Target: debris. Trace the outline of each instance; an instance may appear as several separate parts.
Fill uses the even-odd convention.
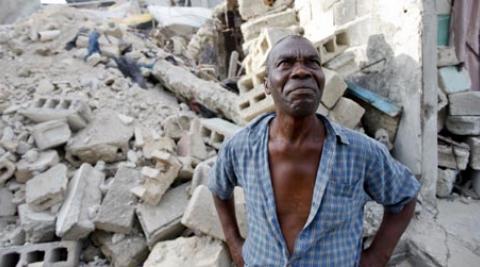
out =
[[[35,125],[32,130],[34,139],[36,144],[38,148],[42,150],[52,148],[64,144],[69,140],[71,136],[71,132],[68,125],[65,121],[53,120],[55,121],[50,121]]]
[[[26,236],[26,241],[31,243],[48,242],[53,240],[55,235],[55,221],[56,217],[47,211],[39,211],[41,212],[33,211],[27,204],[23,204],[18,207],[18,212],[20,223],[25,232]]]
[[[78,266],[81,247],[81,243],[74,241],[62,241],[58,242],[37,244],[31,244],[27,245],[0,249],[0,263],[5,266],[37,266],[36,264],[40,264],[39,266],[56,266],[73,267]]]
[[[471,86],[470,76],[465,68],[459,69],[456,67],[450,66],[446,67],[439,68],[438,73],[439,77],[438,78],[440,86],[444,92],[448,94],[460,92],[470,90]]]
[[[48,209],[57,204],[61,204],[63,202],[65,193],[67,188],[67,168],[64,164],[59,164],[54,166],[47,171],[32,178],[26,184],[26,201],[30,208],[36,211],[40,211]]]
[[[12,202],[13,196],[12,192],[9,189],[0,187],[0,217],[5,216],[11,216],[15,215],[16,211],[16,205]]]
[[[331,111],[329,115],[332,120],[337,122],[353,130],[357,125],[359,125],[362,117],[366,110],[354,101],[345,97],[341,97],[335,106]]]
[[[480,92],[476,91],[468,91],[464,92],[450,94],[448,95],[449,103],[449,115],[454,116],[480,116],[480,109],[477,107],[480,107]]]
[[[438,197],[448,197],[452,194],[451,193],[454,186],[454,183],[459,172],[458,170],[448,169],[444,169],[438,168],[438,172],[436,189],[436,193]]]
[[[212,118],[210,119],[202,119],[201,122],[200,132],[204,140],[204,142],[208,144],[217,149],[219,149],[223,143],[225,141],[232,137],[235,133],[241,129],[239,126],[222,119],[218,118]]]
[[[5,157],[4,156],[0,158],[0,185],[4,184],[7,181],[12,177],[15,171],[15,164],[14,164],[9,160]]]
[[[145,238],[139,235],[133,235],[127,236],[121,240],[116,242],[115,243],[114,237],[116,236],[105,232],[94,232],[93,237],[94,241],[100,245],[100,248],[103,253],[110,261],[114,266],[119,267],[135,267],[141,265],[144,261],[148,255],[148,248],[145,241]]]
[[[34,150],[29,150],[24,156],[21,160],[17,162],[16,166],[15,177],[17,182],[22,183],[26,183],[35,173],[39,173],[44,171],[53,166],[59,163],[59,157],[57,151],[53,150],[49,150],[41,152]]]

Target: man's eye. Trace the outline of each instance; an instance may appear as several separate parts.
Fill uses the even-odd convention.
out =
[[[285,61],[281,61],[278,63],[278,67],[288,67],[292,64],[288,61],[287,61],[283,60]]]

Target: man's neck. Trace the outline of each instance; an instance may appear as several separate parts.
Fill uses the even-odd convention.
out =
[[[295,117],[279,112],[277,112],[275,117],[271,123],[270,136],[274,139],[281,139],[287,142],[292,143],[300,143],[304,141],[317,140],[323,140],[325,134],[325,130],[323,121],[319,120],[316,114],[312,114],[305,117]]]

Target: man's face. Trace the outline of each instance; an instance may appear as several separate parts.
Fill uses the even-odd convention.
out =
[[[271,50],[268,62],[268,73],[265,85],[267,94],[271,94],[276,106],[277,111],[283,112],[294,117],[304,117],[315,113],[318,107],[325,83],[325,78],[321,68],[321,62],[317,51],[308,40],[296,37],[287,37]]]

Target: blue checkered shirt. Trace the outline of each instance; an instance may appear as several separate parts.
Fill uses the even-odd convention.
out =
[[[362,249],[362,236],[363,212],[365,203],[372,199],[384,205],[386,209],[392,212],[399,212],[408,201],[415,197],[420,187],[419,183],[407,168],[391,157],[383,145],[368,137],[340,126],[319,115],[325,124],[327,133],[317,173],[310,213],[305,225],[295,241],[294,252],[290,255],[278,221],[268,162],[268,131],[269,123],[276,114],[270,113],[260,117],[236,134],[223,145],[209,180],[209,189],[221,199],[231,199],[234,186],[240,186],[244,189],[246,202],[248,233],[242,251],[246,266],[337,266],[341,267],[358,266]]]

